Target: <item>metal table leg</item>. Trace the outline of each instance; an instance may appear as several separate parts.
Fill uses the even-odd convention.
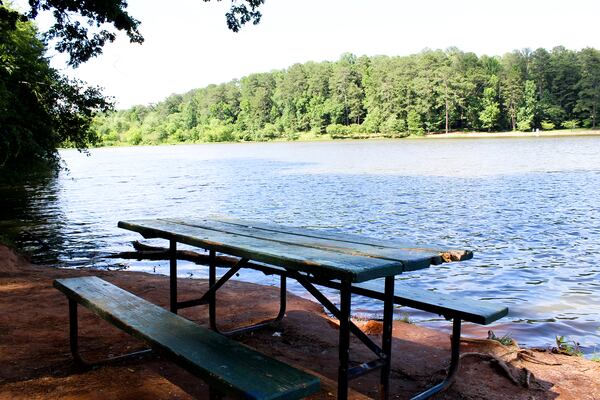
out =
[[[139,358],[152,353],[152,349],[145,349],[104,359],[92,362],[83,359],[79,351],[78,322],[78,305],[76,301],[70,298],[68,299],[69,313],[69,334],[70,350],[76,366],[81,369],[89,369],[93,367]]]
[[[391,353],[392,340],[393,320],[394,281],[394,276],[385,277],[385,293],[383,317],[382,347],[382,351],[384,355],[384,366],[382,367],[380,381],[380,396],[381,400],[385,400],[389,398],[390,387]]]
[[[215,286],[216,282],[216,251],[213,249],[209,249],[209,289]],[[209,325],[212,327],[216,327],[216,291],[211,291],[208,297],[209,313]]]
[[[351,305],[351,283],[348,279],[341,282],[340,296],[339,341],[339,359],[338,382],[338,399],[347,399],[348,393],[349,367],[349,353]]]
[[[170,266],[170,311],[176,314],[178,309],[177,302],[177,253],[176,255],[177,247],[177,242],[173,240],[170,240],[169,252]]]
[[[208,301],[209,309],[209,325],[212,330],[221,334],[228,336],[249,332],[260,329],[280,320],[284,317],[286,309],[286,297],[287,293],[286,278],[286,274],[283,272],[279,273],[281,278],[280,285],[280,306],[279,311],[276,317],[248,326],[242,327],[228,331],[220,331],[217,326],[216,317],[216,293],[220,287],[237,273],[239,270],[247,265],[250,260],[243,258],[224,275],[217,281],[216,266],[216,255],[214,250],[210,250],[209,255],[209,289],[201,299],[180,303],[179,304],[185,307],[197,304],[205,304],[204,300]]]

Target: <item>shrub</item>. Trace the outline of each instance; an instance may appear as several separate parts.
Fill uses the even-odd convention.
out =
[[[548,131],[553,130],[555,129],[555,125],[553,122],[549,121],[543,121],[542,120],[541,125],[542,130]]]
[[[221,121],[217,119],[211,119],[208,125],[203,125],[201,128],[201,139],[205,141],[212,142],[234,141],[236,138],[234,134],[234,130],[232,125],[226,124]]]
[[[579,127],[579,121],[577,120],[567,120],[569,121],[564,121],[562,124],[563,127],[567,129],[575,129]]]
[[[365,136],[361,134],[363,134],[366,133],[364,127],[360,124],[351,124],[347,127],[349,128],[352,135],[355,136]]]
[[[119,142],[119,136],[117,132],[115,131],[110,131],[102,137],[102,144],[105,146],[114,146],[118,144]]]
[[[134,145],[138,145],[142,143],[143,137],[141,131],[138,129],[131,129],[129,132],[128,138],[127,140],[129,144]]]
[[[271,123],[266,123],[263,128],[259,129],[254,136],[255,140],[259,140],[262,141],[267,140],[271,140],[281,136],[280,132],[277,126]]]
[[[352,129],[350,126],[346,126],[341,124],[331,124],[326,127],[326,133],[331,134],[332,138],[336,138],[347,137],[352,133]]]
[[[525,120],[517,123],[517,129],[522,132],[527,132],[531,130],[531,125],[529,121]]]

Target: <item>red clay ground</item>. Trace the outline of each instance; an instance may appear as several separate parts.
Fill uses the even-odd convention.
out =
[[[0,399],[208,399],[206,385],[169,362],[156,357],[145,360],[82,372],[74,370],[68,347],[67,303],[63,295],[52,287],[52,279],[71,276],[97,275],[155,303],[166,306],[168,297],[168,281],[166,277],[141,273],[68,270],[34,265],[0,244]],[[456,383],[437,399],[600,399],[600,364],[580,358],[503,346],[492,340],[464,340],[463,345],[463,359]],[[335,380],[337,364],[337,330],[318,304],[290,295],[288,311],[283,321],[272,328],[240,337],[240,341],[280,360],[318,372]],[[392,386],[393,398],[405,399],[440,379],[449,359],[449,339],[446,334],[399,321],[394,327]],[[275,313],[278,305],[278,289],[239,282],[230,282],[219,293],[219,316],[224,328],[259,320]],[[90,359],[113,355],[143,347],[141,343],[118,331],[86,311],[81,313],[82,354]],[[353,389],[370,397],[377,397],[377,374],[371,374],[351,383]],[[206,281],[183,279],[179,281],[181,297],[197,295],[206,289]],[[371,358],[363,345],[352,341],[351,361],[357,363]],[[205,306],[182,311],[183,316],[206,325]],[[319,399],[334,399],[335,388],[326,383],[323,390],[312,398]],[[377,338],[378,322],[363,323],[363,329]]]

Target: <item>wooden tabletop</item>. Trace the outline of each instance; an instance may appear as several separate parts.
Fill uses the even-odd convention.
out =
[[[387,276],[396,275],[406,271],[421,269],[444,262],[466,260],[472,258],[472,252],[467,250],[458,250],[410,245],[396,240],[383,240],[360,236],[299,228],[235,219],[187,219],[183,220],[169,218],[120,221],[118,227],[138,232],[147,238],[162,238],[255,261],[335,279],[349,279],[353,282],[362,282]]]

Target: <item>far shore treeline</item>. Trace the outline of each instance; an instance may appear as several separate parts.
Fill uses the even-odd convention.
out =
[[[317,137],[324,134],[336,138],[419,135],[428,132],[469,131],[546,130],[582,127],[596,129],[600,102],[600,51],[589,47],[578,51],[557,47],[549,51],[544,49],[514,51],[503,56],[479,56],[453,48],[443,51],[426,50],[410,56],[357,56],[345,53],[336,62],[311,62],[293,65],[285,70],[251,74],[238,80],[172,95],[158,104],[134,106],[126,110],[100,114],[93,125],[103,145],[227,141],[243,141],[283,139],[295,139],[300,136]]]

